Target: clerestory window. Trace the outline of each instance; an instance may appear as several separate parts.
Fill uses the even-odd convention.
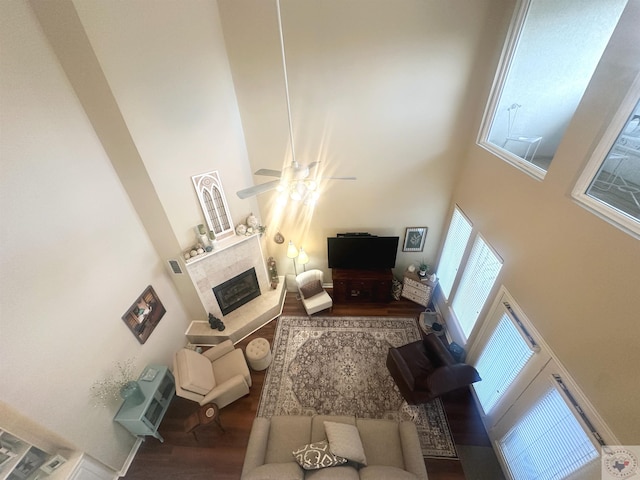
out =
[[[569,1],[547,0],[521,0],[516,8],[478,138],[479,145],[536,178],[543,179],[570,122],[628,0],[591,0]]]
[[[640,239],[640,74],[634,83],[600,143],[595,149],[591,158],[573,190],[573,197],[582,205],[612,224]]]

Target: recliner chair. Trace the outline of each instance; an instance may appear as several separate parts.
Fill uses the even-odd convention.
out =
[[[398,347],[389,348],[386,365],[400,392],[409,404],[416,404],[425,403],[448,392],[464,387],[481,380],[480,376],[473,366],[462,363],[457,363],[440,339],[434,333],[430,333],[421,340]]]
[[[176,382],[176,395],[197,402],[201,405],[214,402],[220,409],[248,394],[252,383],[250,373],[242,350],[234,347],[231,340],[226,340],[201,354],[186,348],[180,350],[174,355],[173,371]]]

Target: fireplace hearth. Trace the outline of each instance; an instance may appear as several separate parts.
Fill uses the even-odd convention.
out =
[[[254,267],[228,280],[213,288],[213,292],[220,308],[223,316],[228,314],[241,306],[258,297],[261,293],[255,269]]]

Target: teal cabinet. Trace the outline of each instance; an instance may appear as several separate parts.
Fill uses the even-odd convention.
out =
[[[158,432],[159,426],[175,393],[175,383],[174,376],[166,366],[150,365],[141,373],[138,383],[144,398],[140,403],[139,397],[133,395],[125,400],[113,419],[122,425],[135,436],[152,436],[163,442],[163,438]]]

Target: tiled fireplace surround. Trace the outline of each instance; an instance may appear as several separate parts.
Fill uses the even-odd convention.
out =
[[[281,313],[284,296],[284,279],[281,278],[276,290],[271,289],[262,247],[260,235],[253,235],[248,237],[236,236],[220,241],[213,252],[195,258],[187,264],[187,271],[196,287],[201,301],[206,311],[223,320],[226,327],[224,331],[212,330],[205,319],[193,321],[186,333],[190,342],[194,344],[216,344],[229,338],[237,342]],[[255,269],[261,295],[223,317],[212,288],[253,267]]]

